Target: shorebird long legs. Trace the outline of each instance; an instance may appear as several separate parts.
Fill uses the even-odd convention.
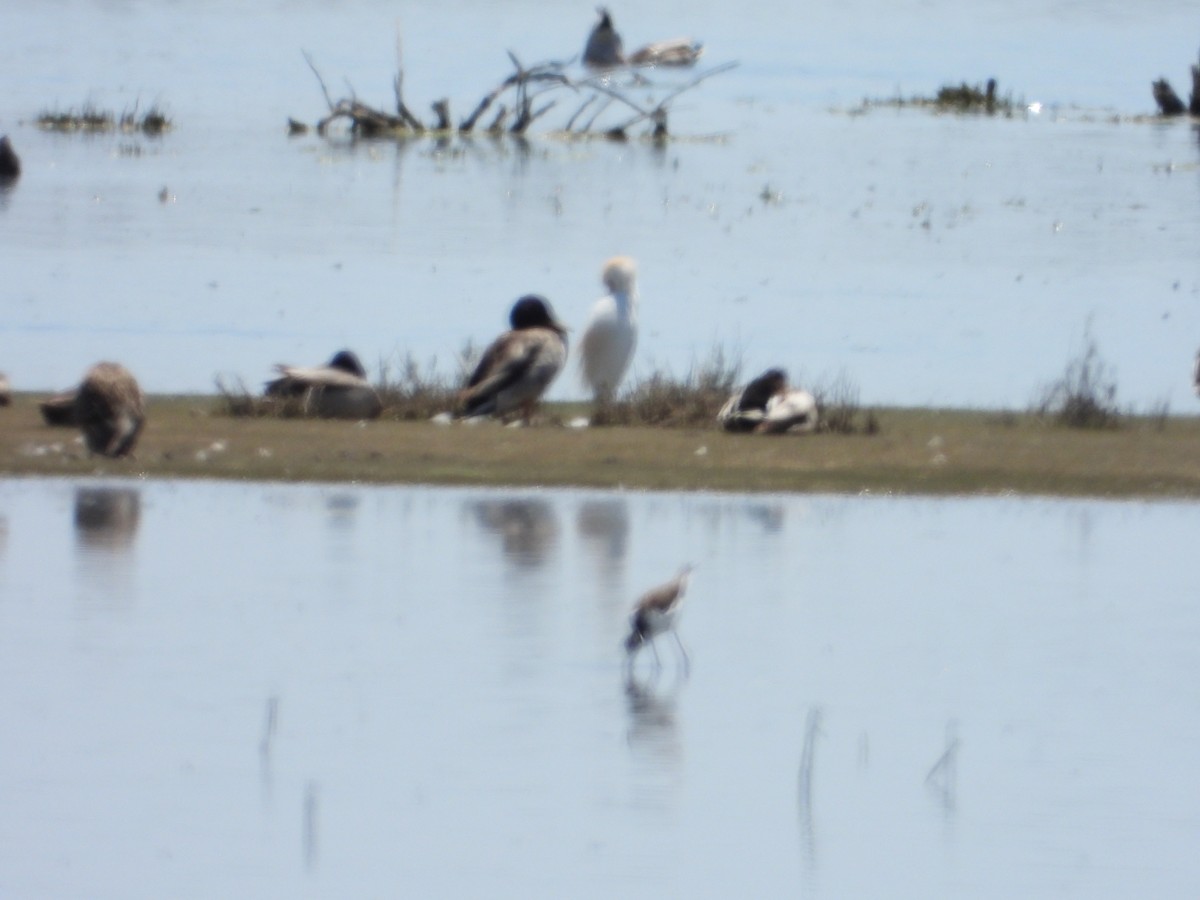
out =
[[[649,591],[640,598],[631,617],[631,630],[625,642],[627,670],[632,671],[637,652],[648,643],[654,655],[656,672],[661,669],[661,660],[654,641],[659,634],[670,631],[680,652],[685,676],[690,672],[690,659],[675,626],[687,586],[689,577],[693,567],[689,565],[684,567],[676,578]]]

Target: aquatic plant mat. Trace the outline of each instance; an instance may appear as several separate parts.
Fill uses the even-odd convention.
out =
[[[915,409],[875,409],[879,433],[768,437],[724,434],[713,428],[663,428],[640,426],[575,429],[547,423],[519,430],[491,423],[442,425],[421,421],[379,420],[367,423],[273,418],[235,418],[220,414],[217,397],[148,397],[148,423],[133,460],[118,461],[88,458],[74,430],[43,425],[35,396],[20,393],[0,414],[0,473],[8,475],[84,475],[473,485],[578,486],[648,489],[926,494],[1028,494],[1076,496],[1200,498],[1200,417],[1126,418],[1118,429],[1086,430],[1059,427],[1025,414]],[[585,410],[581,405],[551,408],[547,415],[565,421]]]

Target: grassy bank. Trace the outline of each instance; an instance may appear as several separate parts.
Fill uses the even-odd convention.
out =
[[[993,494],[1005,492],[1048,495],[1200,498],[1200,418],[1129,419],[1118,429],[1082,430],[1055,426],[1031,416],[991,412],[908,409],[876,409],[880,433],[773,437],[722,434],[714,429],[611,427],[580,430],[550,425],[515,430],[490,423],[473,426],[380,420],[364,424],[279,418],[232,418],[219,413],[217,399],[201,397],[149,397],[147,425],[134,460],[88,458],[74,430],[44,426],[33,396],[18,396],[0,414],[0,475],[85,475],[480,485],[569,485],[652,489],[937,494]],[[565,419],[579,410],[551,410]]]

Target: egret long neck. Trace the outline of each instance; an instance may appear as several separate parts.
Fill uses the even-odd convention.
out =
[[[637,303],[637,294],[635,290],[620,289],[613,291],[612,296],[616,306],[617,313],[619,317],[631,320],[636,317]]]

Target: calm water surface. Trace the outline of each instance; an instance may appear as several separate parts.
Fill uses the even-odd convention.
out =
[[[0,481],[0,758],[0,894],[5,897],[428,896],[1191,897],[1197,887],[1200,593],[1194,560],[1195,504],[694,495],[126,482]],[[668,644],[656,678],[648,656],[626,684],[619,646],[633,599],[688,560],[698,564],[680,629],[693,658],[691,679],[682,680]]]
[[[1148,83],[1165,74],[1183,91],[1196,49],[1194,2],[949,2],[708,3],[673,0],[613,11],[630,44],[690,32],[707,41],[706,64],[742,64],[678,99],[671,124],[683,139],[657,151],[643,144],[567,144],[539,137],[523,148],[511,143],[354,142],[283,136],[287,116],[314,122],[325,107],[300,51],[311,51],[333,91],[388,106],[400,26],[408,100],[418,112],[445,95],[459,117],[508,72],[507,48],[531,62],[578,54],[594,11],[543,2],[305,2],[11,0],[0,14],[0,132],[10,133],[26,164],[19,184],[0,196],[0,363],[17,388],[44,390],[70,385],[98,357],[121,358],[152,391],[209,391],[218,372],[258,385],[276,361],[312,363],[350,345],[372,366],[397,366],[407,354],[449,373],[463,344],[491,339],[516,295],[542,291],[577,330],[583,325],[604,257],[622,251],[641,261],[643,309],[636,373],[668,368],[681,375],[716,344],[741,355],[747,375],[778,363],[806,382],[849,376],[867,403],[1024,406],[1079,353],[1088,323],[1126,403],[1192,412],[1189,369],[1200,333],[1200,144],[1192,124],[1133,121],[1153,109]],[[1002,121],[890,110],[850,115],[863,98],[934,93],[941,84],[989,78],[1043,112]],[[105,109],[164,104],[178,128],[160,140],[42,134],[30,123],[40,110],[78,107],[88,100]],[[580,386],[567,374],[553,395],[578,396]]]

